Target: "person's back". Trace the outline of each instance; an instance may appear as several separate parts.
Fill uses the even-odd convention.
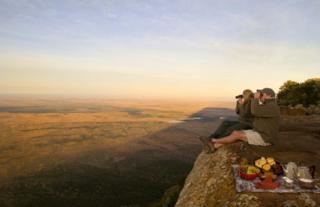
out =
[[[263,138],[266,142],[270,143],[275,142],[278,135],[279,126],[280,118],[280,108],[277,103],[275,98],[271,98],[273,99],[266,99],[261,105],[257,99],[252,99],[251,106],[251,111],[254,116],[253,125],[253,129],[259,133]]]

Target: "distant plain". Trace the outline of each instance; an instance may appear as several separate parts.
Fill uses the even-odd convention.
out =
[[[194,161],[201,148],[197,136],[210,134],[221,121],[222,117],[233,116],[232,103],[221,102],[189,101],[103,100],[85,99],[58,99],[22,98],[6,97],[0,99],[0,206],[146,206],[160,199],[165,190],[182,182],[192,167]],[[186,119],[190,117],[200,117],[200,119]]]

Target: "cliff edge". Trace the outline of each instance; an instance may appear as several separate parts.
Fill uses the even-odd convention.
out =
[[[320,116],[304,116],[302,117],[284,117],[281,123],[279,140],[274,147],[258,147],[252,146],[242,143],[238,143],[221,148],[212,154],[208,154],[201,152],[196,161],[192,170],[188,176],[175,206],[178,207],[202,207],[227,206],[225,207],[239,206],[243,207],[248,206],[252,207],[257,206],[270,206],[274,207],[278,206],[289,207],[316,207],[320,206],[320,194],[312,193],[287,193],[283,194],[275,193],[236,193],[235,186],[231,165],[239,160],[240,157],[245,157],[250,160],[253,160],[260,156],[272,156],[282,163],[286,163],[290,161],[305,165],[317,165],[316,177],[319,178],[320,160],[320,153],[318,149],[320,145]],[[319,179],[317,183],[319,186]]]

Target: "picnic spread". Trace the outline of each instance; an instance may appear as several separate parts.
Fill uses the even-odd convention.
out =
[[[236,186],[237,192],[264,192],[287,193],[294,193],[307,192],[320,193],[319,179],[315,179],[315,166],[298,166],[295,162],[290,162],[284,165],[280,163],[271,157],[263,157],[256,159],[253,163],[249,163],[247,159],[242,158],[238,165],[232,165]]]

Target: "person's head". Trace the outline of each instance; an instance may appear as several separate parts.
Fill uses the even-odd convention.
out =
[[[251,97],[252,99],[254,95],[253,92],[249,89],[245,89],[242,94],[243,96],[243,98],[245,102],[251,99]]]
[[[263,88],[265,89],[258,90],[256,91],[260,93],[260,100],[263,101],[270,99],[275,99],[275,93],[273,89],[269,88]]]

